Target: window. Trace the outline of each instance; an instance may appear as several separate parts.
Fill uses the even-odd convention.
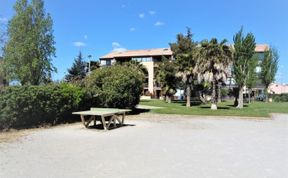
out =
[[[133,61],[142,62],[152,62],[152,57],[136,57],[132,58]]]
[[[106,61],[106,66],[111,66],[111,59],[107,60]]]

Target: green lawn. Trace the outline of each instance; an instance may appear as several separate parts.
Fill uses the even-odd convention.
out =
[[[174,102],[170,104],[166,103],[161,100],[141,100],[140,105],[163,107],[162,109],[154,109],[149,112],[164,114],[171,114],[192,115],[196,115],[219,116],[239,116],[262,117],[269,117],[269,113],[288,113],[288,103],[282,102],[284,103],[275,103],[253,102],[250,104],[245,104],[244,109],[238,109],[234,107],[232,101],[224,102],[218,104],[218,110],[210,110],[210,104],[202,105],[192,105],[192,107],[188,108],[185,106],[185,102]]]

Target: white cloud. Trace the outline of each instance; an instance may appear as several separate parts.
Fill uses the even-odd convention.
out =
[[[127,51],[127,49],[121,46],[120,43],[116,42],[112,42],[112,49],[113,47],[112,52],[122,52]]]
[[[78,41],[77,42],[73,42],[73,45],[76,47],[82,47],[86,46],[86,43]]]
[[[156,13],[156,12],[151,10],[152,11],[147,12],[151,15],[155,15]]]
[[[8,22],[8,18],[4,17],[0,17],[0,23],[4,23]]]
[[[161,26],[165,25],[165,23],[160,21],[157,22],[153,25],[156,26]]]
[[[144,13],[140,13],[139,16],[139,18],[143,19],[144,17],[145,19],[145,14]]]
[[[132,27],[128,30],[132,32],[136,30],[136,28]]]
[[[87,40],[88,39],[88,35],[84,35],[84,39]]]

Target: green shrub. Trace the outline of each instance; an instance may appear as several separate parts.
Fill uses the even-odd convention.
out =
[[[288,102],[288,94],[284,94],[276,95],[277,94],[273,95],[273,100],[276,102]]]
[[[144,76],[141,70],[135,65],[116,65],[114,66],[108,67],[93,71],[86,81],[86,87],[92,91],[94,98],[93,106],[100,107],[125,108],[133,108],[139,103],[140,99],[140,95],[143,90],[143,84]]]
[[[86,96],[86,93],[81,88],[73,86],[69,84],[61,84],[57,85],[37,86],[14,86],[5,88],[1,90],[0,101],[0,129],[19,128],[26,128],[38,126],[44,124],[54,124],[58,122],[65,122],[65,119],[70,119],[71,112],[76,110],[84,106],[84,102],[85,98],[90,98]]]

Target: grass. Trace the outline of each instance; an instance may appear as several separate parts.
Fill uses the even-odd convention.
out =
[[[223,102],[218,104],[218,110],[210,110],[210,104],[202,105],[192,105],[192,107],[188,108],[185,105],[185,101],[181,102],[175,102],[168,104],[161,100],[141,100],[140,105],[163,107],[162,109],[154,109],[149,112],[161,114],[168,114],[191,115],[195,115],[218,116],[235,116],[258,117],[269,117],[269,113],[288,113],[288,102],[278,103],[274,102],[270,103],[260,102],[253,102],[250,104],[245,104],[243,109],[238,109],[234,107],[232,101]]]

